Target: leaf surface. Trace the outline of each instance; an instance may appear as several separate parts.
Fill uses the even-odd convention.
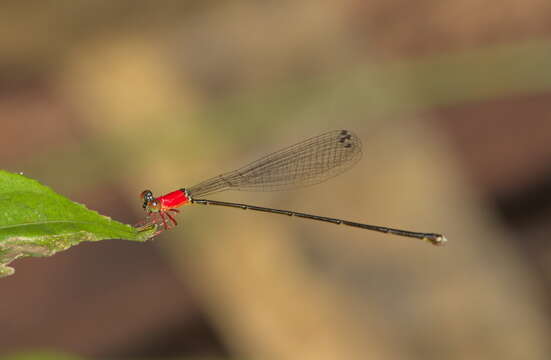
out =
[[[118,222],[89,209],[58,194],[48,187],[34,180],[21,175],[0,170],[0,276],[10,275],[14,272],[13,268],[6,266],[12,261],[23,256],[49,256],[85,241],[97,241],[107,239],[123,239],[137,241],[145,241],[153,235],[155,229],[140,231],[129,225]]]

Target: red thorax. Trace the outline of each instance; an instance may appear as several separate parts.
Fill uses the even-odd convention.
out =
[[[166,210],[180,207],[190,202],[190,199],[183,190],[177,190],[162,196],[158,197],[157,200],[160,204],[161,210]]]

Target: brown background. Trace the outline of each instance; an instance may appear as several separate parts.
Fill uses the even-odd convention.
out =
[[[540,0],[509,0],[498,5],[480,1],[375,1],[183,2],[134,1],[3,2],[0,18],[0,160],[3,168],[36,178],[68,197],[123,222],[134,223],[143,216],[137,193],[148,187],[159,195],[232,169],[278,148],[331,129],[349,128],[364,139],[365,156],[353,170],[322,185],[293,192],[219,194],[218,199],[283,208],[415,230],[445,233],[450,241],[443,249],[419,242],[299,220],[213,208],[184,208],[179,227],[145,244],[115,240],[83,244],[47,259],[28,258],[14,262],[16,274],[0,280],[0,355],[28,354],[31,359],[60,358],[62,352],[79,358],[216,359],[548,359],[550,354],[551,214],[551,46],[551,2]]]

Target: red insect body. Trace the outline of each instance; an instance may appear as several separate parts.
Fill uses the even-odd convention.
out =
[[[185,192],[181,190],[177,190],[162,196],[158,197],[157,200],[160,204],[161,211],[165,211],[171,209],[177,208],[189,203],[190,199],[185,193]]]

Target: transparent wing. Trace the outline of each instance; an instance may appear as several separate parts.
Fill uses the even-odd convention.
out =
[[[320,183],[349,169],[361,158],[361,141],[355,134],[347,130],[336,130],[306,140],[273,153],[236,170],[225,173],[200,183],[187,189],[192,197],[198,197],[226,190],[269,191],[286,190]]]

